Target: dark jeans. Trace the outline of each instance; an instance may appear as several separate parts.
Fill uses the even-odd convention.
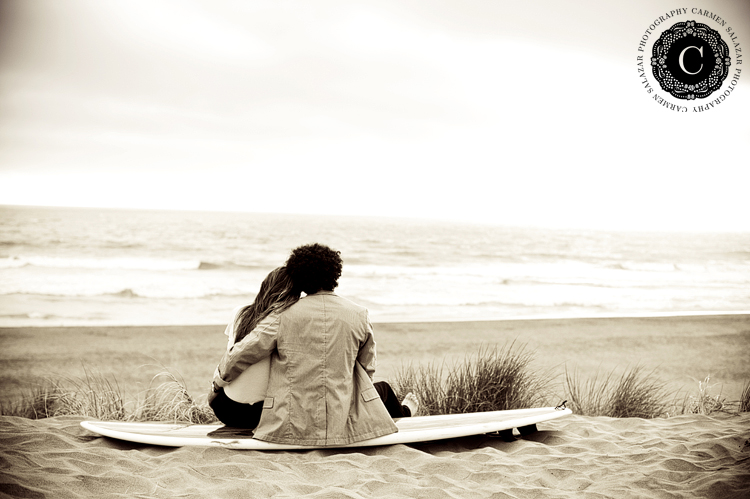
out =
[[[209,404],[217,417],[222,423],[228,426],[239,428],[254,429],[258,425],[263,407],[263,401],[253,404],[240,403],[229,398],[222,387],[213,400]],[[408,407],[401,405],[391,387],[387,382],[381,381],[373,384],[389,414],[393,418],[410,417],[411,413]]]
[[[223,388],[220,388],[215,398],[209,404],[217,417],[221,422],[228,426],[239,428],[254,429],[258,425],[263,407],[263,401],[253,404],[249,404],[237,402],[229,398],[225,393]]]
[[[377,391],[389,414],[392,418],[411,417],[411,412],[409,408],[401,404],[390,385],[384,381],[374,383],[374,386]]]

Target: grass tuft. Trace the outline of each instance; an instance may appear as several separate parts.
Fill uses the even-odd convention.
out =
[[[137,421],[160,421],[187,422],[197,424],[206,424],[218,421],[211,408],[206,405],[198,405],[187,391],[184,381],[167,370],[154,376],[145,392],[143,400],[136,408],[133,419]]]
[[[738,412],[750,412],[750,380],[744,386],[740,398],[739,403]]]
[[[84,367],[84,378],[57,376],[53,378],[44,378],[41,383],[32,385],[18,400],[0,406],[0,414],[25,417],[33,419],[70,415],[90,416],[98,419],[115,420],[125,420],[125,405],[118,385],[115,379],[109,379]]]
[[[57,400],[54,416],[69,415],[78,415],[91,417],[104,420],[122,420],[126,419],[125,405],[122,394],[116,379],[109,379],[105,376],[84,367],[84,378],[64,377],[54,381],[55,387],[60,395]]]
[[[602,378],[597,374],[585,380],[581,379],[576,371],[570,372],[565,368],[565,389],[570,407],[576,414],[590,416],[654,418],[666,415],[669,404],[665,401],[668,395],[663,382],[658,381],[653,371],[645,373],[640,365],[627,370],[618,378],[614,370]]]
[[[710,390],[714,385],[709,385],[710,375],[703,380],[698,382],[698,393],[696,396],[690,395],[685,397],[682,407],[682,414],[695,414],[708,415],[717,412],[726,412],[726,399],[721,396],[721,392],[715,396],[710,395]]]
[[[504,410],[533,407],[544,404],[549,377],[539,375],[527,369],[534,355],[525,351],[523,346],[516,348],[513,343],[503,348],[481,348],[474,357],[467,357],[460,363],[448,368],[443,364],[429,363],[428,365],[415,367],[411,365],[401,368],[392,384],[395,392],[401,399],[407,392],[414,392],[420,400],[420,409],[418,415],[450,414]]]
[[[0,402],[0,415],[7,416],[23,417],[30,419],[39,419],[54,416],[58,400],[61,394],[57,390],[55,386],[49,383],[32,385],[23,392],[20,398],[9,401]]]
[[[94,372],[84,367],[84,378],[55,376],[44,378],[41,384],[33,385],[21,398],[9,403],[0,404],[0,415],[24,417],[34,419],[68,415],[86,416],[102,420],[133,421],[162,421],[204,424],[216,422],[217,419],[208,405],[196,403],[187,390],[184,382],[167,370],[155,376],[144,393],[140,394],[136,402],[127,404],[116,380]]]

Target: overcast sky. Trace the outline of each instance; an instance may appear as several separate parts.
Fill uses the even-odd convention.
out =
[[[730,98],[710,112],[680,115],[658,106],[642,88],[636,70],[637,42],[654,19],[679,6],[670,1],[392,1],[0,0],[0,204],[163,208],[444,218],[515,225],[663,230],[750,230],[747,203],[750,180],[750,65]],[[734,28],[745,54],[750,54],[750,0],[725,0],[685,4],[715,11]]]

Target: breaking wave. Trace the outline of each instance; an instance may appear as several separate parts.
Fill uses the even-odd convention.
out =
[[[0,259],[0,269],[4,269],[28,267],[97,270],[137,270],[160,271],[195,270],[240,269],[252,269],[265,268],[261,265],[251,265],[228,262],[215,263],[198,260],[173,260],[150,258],[127,257],[119,258],[74,258],[35,256],[21,257],[13,256]]]

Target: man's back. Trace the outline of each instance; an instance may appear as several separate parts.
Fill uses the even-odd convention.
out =
[[[375,344],[370,323],[366,309],[330,292],[322,291],[303,298],[280,315],[275,351],[272,357],[268,393],[260,423],[256,431],[256,438],[281,443],[296,443],[306,445],[323,445],[344,444],[395,432],[396,428],[372,385],[371,376],[375,367]]]

